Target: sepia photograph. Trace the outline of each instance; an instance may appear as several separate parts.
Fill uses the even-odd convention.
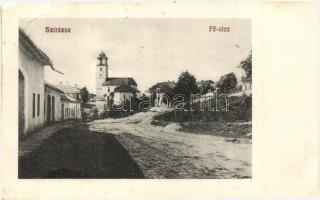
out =
[[[252,115],[252,44],[251,19],[245,18],[202,19],[158,18],[143,19],[63,18],[22,18],[19,22],[19,64],[17,73],[18,79],[18,179],[25,179],[252,179]]]

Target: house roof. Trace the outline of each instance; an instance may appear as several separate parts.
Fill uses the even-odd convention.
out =
[[[58,92],[63,93],[64,93],[64,92],[55,86],[50,83],[46,81],[45,82],[45,87],[51,88],[52,89]]]
[[[80,89],[76,88],[72,86],[64,85],[60,84],[55,86],[60,90],[61,90],[65,93],[67,94],[74,93],[80,93]]]
[[[48,65],[52,68],[51,69],[59,73],[64,74],[53,67],[53,64],[49,57],[39,48],[38,48],[30,38],[24,31],[23,29],[19,28],[19,47],[30,57],[38,62],[44,66]]]
[[[70,101],[67,97],[66,95],[62,95],[60,98],[61,101]]]
[[[76,102],[80,102],[80,101],[71,97],[66,95],[62,95],[60,98],[61,101]]]
[[[148,89],[148,92],[159,92],[163,93],[171,91],[175,86],[176,84],[172,81],[168,81],[166,82],[161,82],[154,85]]]
[[[119,86],[114,89],[114,92],[126,92],[135,93],[140,91],[128,85],[124,84],[120,86]]]
[[[47,65],[51,66],[52,69],[54,69],[51,61],[47,55],[37,47],[27,34],[25,33],[23,29],[19,28],[19,47],[26,51],[28,55],[35,59],[43,65]]]
[[[60,88],[62,87],[58,88],[58,86],[54,86],[54,85],[46,81],[45,83],[45,87],[47,87],[61,93],[60,100],[64,101],[73,102],[78,102],[80,101],[72,97],[65,95],[67,93],[65,92]],[[70,87],[72,86],[67,86]],[[72,91],[71,93],[73,93]]]
[[[118,78],[114,77],[116,78],[107,78],[105,82],[103,84],[104,86],[113,85],[121,85],[125,84],[126,85],[130,85],[137,86],[137,84],[133,78],[132,77],[128,77]]]
[[[251,82],[252,81],[252,77],[245,77],[241,80],[244,82]]]
[[[214,84],[214,81],[210,80],[200,80],[202,81],[198,81],[197,84],[198,85],[203,84],[207,85],[212,84]]]

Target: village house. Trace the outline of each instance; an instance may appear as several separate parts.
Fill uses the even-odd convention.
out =
[[[161,82],[156,84],[151,87],[146,91],[146,95],[150,97],[153,102],[152,105],[156,106],[169,105],[169,107],[171,103],[169,99],[164,96],[173,93],[173,90],[176,84],[172,81],[168,81],[166,82]]]
[[[54,86],[47,82],[45,82],[44,110],[44,115],[45,121],[47,125],[51,124],[55,122],[62,121],[64,120],[64,105],[62,99],[62,98],[64,95],[63,91],[60,90]],[[58,105],[62,105],[63,108],[62,108]]]
[[[23,137],[28,133],[34,131],[43,127],[45,121],[44,114],[44,103],[45,105],[44,96],[44,66],[50,66],[54,70],[53,64],[47,55],[38,48],[29,37],[22,29],[19,29],[19,85],[18,83],[19,91],[19,104],[18,108],[19,112],[19,126],[18,124],[19,132],[19,136]]]
[[[62,91],[64,94],[64,96],[62,97],[64,104],[64,110],[65,116],[64,114],[64,119],[74,119],[79,120],[82,118],[81,113],[81,100],[80,89],[75,86],[64,85],[60,83],[61,84],[56,85],[55,87]]]
[[[211,80],[203,80],[199,81],[196,83],[199,90],[199,92],[201,95],[205,95],[204,94],[212,92],[216,86],[216,84]]]
[[[242,85],[242,89],[243,91],[247,90],[251,90],[252,84],[252,78],[250,77],[246,77],[242,79],[242,83],[241,87]]]
[[[95,98],[97,109],[102,113],[104,109],[112,100],[118,104],[124,101],[130,96],[138,92],[137,88],[137,84],[135,80],[131,77],[109,77],[108,74],[109,67],[108,64],[108,57],[102,51],[98,58],[98,63],[96,67],[96,98]]]
[[[202,80],[200,81],[199,81],[196,83],[198,88],[202,86],[203,85],[214,87],[215,87],[215,85],[214,81],[210,80]]]
[[[56,87],[64,92],[67,96],[77,100],[81,101],[80,90],[77,86],[78,85],[72,86],[65,84],[64,85],[61,81]]]
[[[46,54],[38,48],[26,33],[21,29],[19,29],[19,79],[18,86],[19,90],[18,109],[18,122],[19,138],[22,139],[28,134],[42,128],[45,124],[51,124],[54,122],[63,121],[66,119],[81,119],[80,104],[80,100],[74,99],[79,97],[78,93],[68,92],[70,91],[65,92],[57,87],[49,83],[44,81],[44,67],[49,65],[52,70],[62,73],[54,69],[52,62]]]
[[[70,89],[71,86],[61,87],[55,86],[46,82],[45,85],[45,99],[47,103],[45,105],[45,120],[47,124],[51,124],[51,123],[64,121],[70,119],[80,120],[81,118],[81,103],[80,98],[76,99],[72,97],[76,96],[80,96],[78,94],[73,91],[75,90]],[[64,90],[60,89],[62,88],[66,90]],[[68,92],[73,92],[71,93],[66,93]]]
[[[134,88],[129,86],[129,85],[124,84],[120,86],[119,86],[114,89],[114,95],[113,100],[115,105],[119,105],[128,100],[132,99],[134,95],[138,95],[139,93],[139,91],[138,90]]]

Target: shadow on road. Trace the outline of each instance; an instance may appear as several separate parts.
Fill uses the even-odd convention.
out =
[[[80,125],[76,127],[64,129],[57,132],[35,151],[28,155],[24,156],[19,159],[19,165],[18,174],[19,178],[144,178],[143,174],[128,152],[115,138],[112,134],[89,131],[86,125]]]

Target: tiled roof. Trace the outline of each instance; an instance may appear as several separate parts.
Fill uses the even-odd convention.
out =
[[[134,93],[139,92],[138,90],[128,85],[124,84],[120,86],[119,86],[114,89],[114,92],[127,92]]]
[[[76,102],[81,102],[78,100],[74,99],[74,98],[67,95],[62,95],[60,98],[61,101]]]
[[[60,98],[61,101],[71,101],[65,96],[67,95],[62,95]]]
[[[174,88],[176,84],[174,82],[168,81],[166,82],[161,82],[154,85],[150,88],[149,89],[148,91],[151,92],[159,92],[163,93],[167,92],[171,90],[173,90],[173,88]]]
[[[61,90],[65,93],[67,94],[74,93],[80,93],[80,90],[77,88],[71,86],[65,85],[58,84],[60,85],[56,85],[57,88]]]
[[[45,82],[45,86],[52,89],[61,93],[65,93],[64,92],[52,84],[46,81]]]
[[[123,85],[121,84],[130,85],[137,86],[137,84],[133,78],[129,77],[126,77],[122,78],[107,78],[105,82],[102,84],[106,86],[109,85]]]

